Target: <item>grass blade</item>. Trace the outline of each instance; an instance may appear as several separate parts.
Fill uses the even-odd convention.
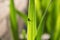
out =
[[[59,36],[58,38],[60,30],[60,14],[57,19],[56,27],[55,28],[53,40],[58,40]]]
[[[58,40],[59,39],[58,35],[59,37],[60,27],[60,1],[59,3],[60,0],[58,0],[54,1],[58,3],[55,3],[56,7],[56,12],[55,12],[57,17],[55,18],[57,18],[56,23],[55,29],[53,35],[53,37],[54,35],[53,40]]]
[[[28,11],[28,15],[29,21],[28,19],[28,24],[27,27],[28,25],[27,30],[28,36],[27,40],[35,40],[36,32],[36,17],[35,4],[35,0],[29,0],[29,4]]]
[[[28,16],[22,13],[17,10],[16,11],[16,12],[24,21],[27,26],[27,24]]]
[[[53,12],[53,2],[51,2],[51,4],[48,10],[48,13],[46,23],[47,32],[50,33],[52,33],[52,28],[51,30],[52,27],[52,23],[55,22],[51,20],[53,20],[52,16]]]
[[[42,16],[41,7],[40,3],[41,5],[40,0],[35,0],[35,5],[36,9],[37,21],[37,26],[38,26]]]
[[[11,27],[13,38],[15,40],[19,40],[18,31],[18,29],[16,17],[16,13],[14,5],[14,0],[10,0],[10,15]]]
[[[42,24],[44,23],[42,23],[46,15],[46,13],[51,3],[51,0],[45,11],[43,16],[42,17],[42,18],[38,27],[37,34],[37,40],[41,40],[41,36],[43,32],[43,29]]]

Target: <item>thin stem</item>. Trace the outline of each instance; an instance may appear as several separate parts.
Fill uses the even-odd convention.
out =
[[[24,21],[27,26],[28,16],[27,15],[17,10],[16,11],[16,12]]]
[[[16,13],[14,5],[14,0],[10,0],[10,17],[11,29],[13,37],[13,40],[19,40],[18,31],[18,29],[16,17]]]
[[[37,32],[36,27],[36,17],[35,4],[35,0],[29,0],[29,4],[28,11],[28,19],[29,17],[28,22],[28,26],[27,24],[28,28],[27,26],[27,32],[28,36],[27,40],[35,40],[36,32]]]
[[[52,1],[51,0],[45,11],[43,16],[42,17],[42,18],[38,27],[37,36],[37,40],[41,40],[41,36],[43,32],[43,30],[42,23],[46,15],[46,13],[51,4]]]

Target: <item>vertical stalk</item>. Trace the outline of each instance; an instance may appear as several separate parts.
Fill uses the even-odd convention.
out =
[[[42,16],[41,8],[41,4],[40,0],[35,0],[35,4],[36,10],[37,22],[37,26],[38,26]]]
[[[41,40],[41,35],[42,37],[44,27],[43,26],[44,19],[47,13],[47,11],[51,4],[51,0],[48,4],[48,5],[43,15],[39,25],[38,27],[37,34],[37,38],[35,39],[40,40]]]
[[[53,40],[58,40],[59,38],[60,26],[60,1],[59,3],[60,0],[56,0],[56,4],[55,2],[56,8],[56,17],[57,15],[56,26],[55,27]]]
[[[36,32],[36,17],[35,4],[35,0],[29,0],[29,4],[28,13],[28,19],[29,17],[28,22],[28,26],[27,24],[28,28],[27,26],[28,30],[27,28],[28,37],[27,40],[35,40]]]
[[[14,0],[10,0],[10,17],[11,27],[13,38],[13,40],[19,40],[18,37],[18,28],[17,24],[16,15],[14,4]]]
[[[56,27],[55,28],[53,40],[58,40],[59,39],[58,35],[59,37],[60,25],[60,13],[57,18]]]
[[[52,17],[53,5],[52,7],[53,3],[52,0],[50,0],[51,2],[51,4],[48,10],[48,14],[47,18],[46,23],[47,32],[50,33],[51,33],[51,30],[52,26],[51,28],[52,25],[51,25],[53,21],[52,22]]]

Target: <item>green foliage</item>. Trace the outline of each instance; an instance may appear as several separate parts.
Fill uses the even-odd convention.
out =
[[[60,35],[59,37],[60,33],[60,0],[29,0],[28,12],[28,16],[24,14],[23,13],[18,11],[18,10],[15,9],[13,0],[10,0],[10,16],[11,24],[11,28],[14,39],[15,40],[19,40],[18,33],[18,28],[17,24],[16,15],[17,13],[21,18],[22,16],[22,18],[27,26],[27,38],[28,36],[27,40],[41,40],[41,36],[45,33],[49,33],[51,37],[50,39],[53,40],[60,40]],[[24,30],[22,33],[25,37],[25,33],[26,34]]]
[[[23,13],[18,11],[17,9],[16,12],[24,21],[27,26],[28,16],[24,14]]]
[[[14,5],[14,0],[10,0],[10,19],[11,27],[13,38],[15,40],[19,40],[18,33],[18,27],[16,17],[16,13]]]
[[[35,40],[35,36],[36,36],[37,30],[36,30],[36,10],[35,10],[35,0],[29,0],[29,7],[28,7],[28,18],[30,19],[28,20],[28,25],[27,26],[29,26],[27,27],[27,34],[28,34],[28,37],[27,40]],[[30,20],[30,21],[29,20]]]

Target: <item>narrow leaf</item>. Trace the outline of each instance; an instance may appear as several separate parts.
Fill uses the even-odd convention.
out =
[[[24,21],[27,26],[27,24],[28,16],[24,14],[23,13],[18,11],[17,9],[16,12]]]
[[[10,17],[11,27],[13,38],[15,40],[19,40],[18,33],[18,29],[16,17],[16,13],[14,5],[14,0],[10,0]]]
[[[42,27],[43,21],[46,15],[46,13],[51,3],[51,0],[45,11],[43,16],[42,17],[42,18],[38,27],[37,34],[37,38],[35,39],[40,40],[41,40],[42,32],[43,34],[43,28],[45,27]]]
[[[27,27],[28,25],[27,30],[28,36],[27,40],[35,40],[36,32],[36,17],[35,4],[35,0],[29,0],[29,4],[28,11],[28,15],[29,21],[28,19],[28,24]]]
[[[55,3],[56,7],[56,15],[57,17],[55,29],[53,35],[53,37],[54,35],[53,40],[58,40],[59,39],[58,35],[59,37],[60,27],[60,1],[59,3],[60,0],[56,0],[55,2],[57,3]]]
[[[35,0],[35,6],[36,10],[37,20],[37,26],[38,26],[42,16],[41,8],[41,4],[40,0]]]

